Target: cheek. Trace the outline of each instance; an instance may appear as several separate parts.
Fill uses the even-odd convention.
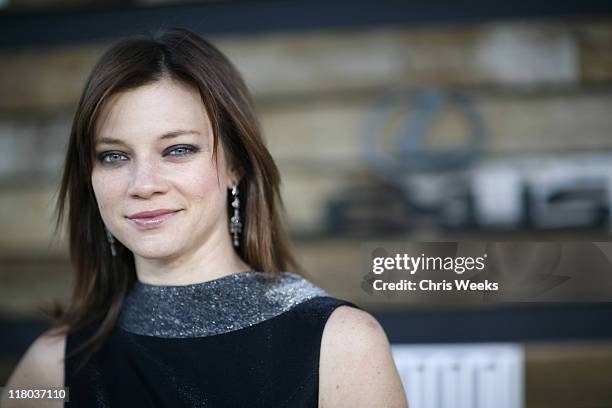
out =
[[[116,199],[118,192],[121,188],[121,182],[114,177],[94,172],[91,178],[92,185],[98,206],[101,212],[112,207]]]
[[[218,183],[216,177],[206,177],[195,180],[186,187],[188,189],[193,201],[199,204],[205,204],[208,206],[212,206],[223,201],[223,192],[220,185]]]
[[[184,173],[182,179],[177,181],[181,189],[190,199],[194,204],[201,205],[208,207],[214,207],[224,205],[226,198],[222,174],[219,174],[219,180],[215,169],[208,166],[199,166],[199,168],[195,168],[187,174]]]

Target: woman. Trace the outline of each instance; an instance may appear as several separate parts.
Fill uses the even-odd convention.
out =
[[[406,400],[384,331],[373,317],[350,303],[332,297],[299,275],[281,220],[280,175],[263,141],[248,90],[237,71],[220,51],[199,36],[185,29],[166,29],[150,37],[139,36],[120,41],[102,56],[90,75],[75,113],[58,200],[58,228],[67,205],[71,260],[77,273],[71,305],[59,315],[57,327],[43,334],[30,347],[8,382],[8,388],[69,387],[69,406],[88,407],[155,406],[280,407],[406,407]],[[18,401],[5,399],[8,407]]]

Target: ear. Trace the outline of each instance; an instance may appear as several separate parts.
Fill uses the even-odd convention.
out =
[[[238,184],[240,182],[241,176],[240,172],[234,167],[229,167],[227,173],[227,188],[231,190],[234,184]]]

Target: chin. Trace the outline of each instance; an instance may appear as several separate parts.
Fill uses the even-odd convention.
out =
[[[148,245],[141,242],[139,244],[133,245],[130,249],[134,254],[140,257],[148,259],[155,259],[172,257],[177,252],[175,248],[170,246],[168,242],[160,243],[149,243]]]

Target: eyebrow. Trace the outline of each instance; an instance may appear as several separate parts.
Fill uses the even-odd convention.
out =
[[[194,130],[175,130],[164,133],[157,140],[163,140],[175,138],[182,135],[195,134],[199,135],[201,132]],[[99,137],[95,142],[96,145],[101,144],[111,144],[126,145],[126,143],[122,140],[110,137]]]

